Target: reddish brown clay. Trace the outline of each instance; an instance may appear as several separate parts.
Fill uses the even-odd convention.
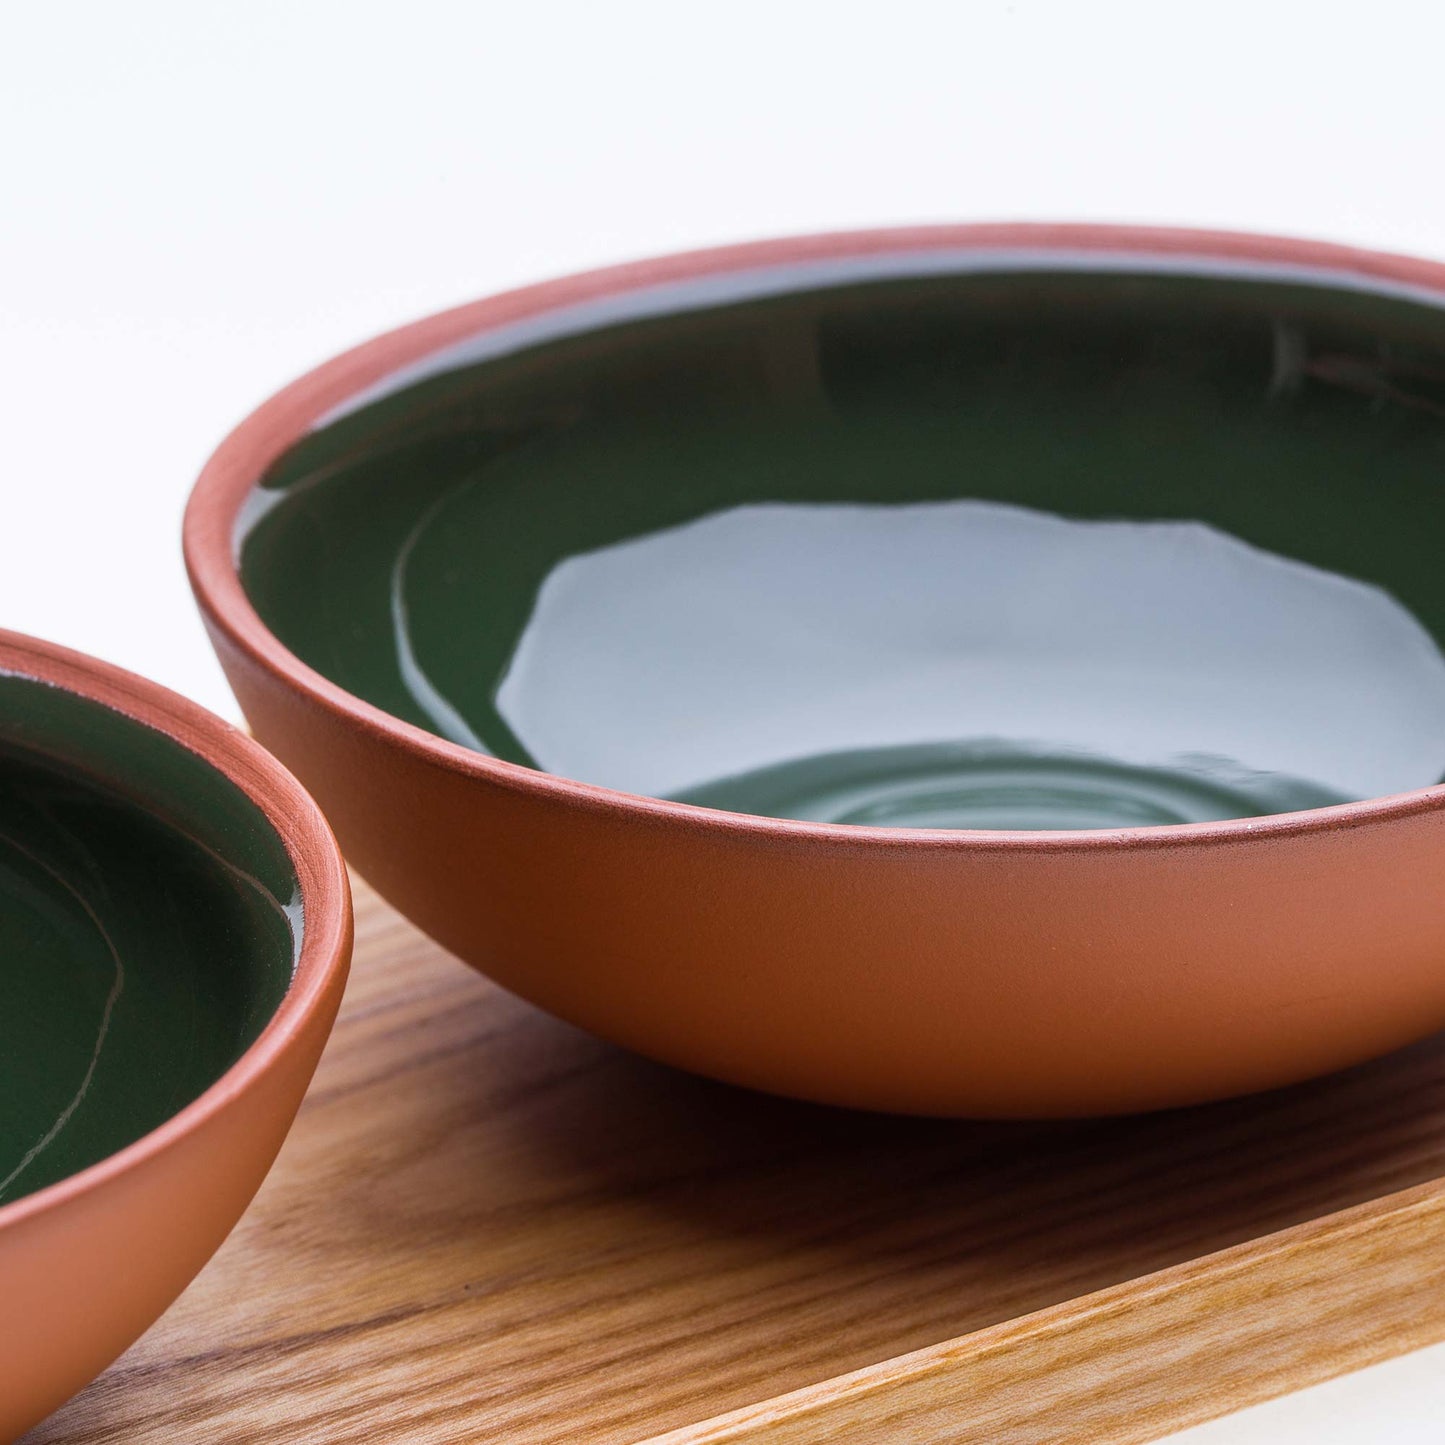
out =
[[[206,467],[188,509],[184,544],[193,584],[220,658],[257,736],[297,771],[321,802],[353,862],[392,902],[445,945],[523,996],[602,1035],[666,1061],[761,1089],[880,1109],[993,1116],[1077,1115],[1169,1106],[1283,1084],[1376,1054],[1445,1025],[1445,788],[1266,819],[1114,831],[970,834],[811,824],[716,812],[571,782],[469,751],[383,713],[306,667],[268,631],[245,596],[234,565],[233,536],[241,502],[270,463],[331,407],[437,346],[561,306],[675,279],[815,258],[972,247],[1110,251],[1321,266],[1445,293],[1445,266],[1320,244],[1204,232],[1023,225],[889,231],[793,239],[671,257],[524,289],[438,315],[358,347],[290,386],[239,426]]]
[[[251,1047],[212,1087],[160,1127],[94,1166],[0,1208],[0,1440],[10,1440],[55,1408],[115,1358],[169,1305],[225,1238],[265,1176],[299,1106],[339,1005],[350,955],[352,927],[347,877],[325,820],[294,779],[250,739],[189,701],[112,666],[12,633],[0,632],[0,669],[39,679],[100,702],[166,734],[224,774],[259,807],[283,840],[298,872],[306,927],[293,981],[275,1015]]]

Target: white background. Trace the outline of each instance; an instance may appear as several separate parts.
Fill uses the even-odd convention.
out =
[[[97,3],[12,6],[0,31],[0,624],[62,641],[150,675],[233,717],[237,714],[191,609],[176,538],[187,485],[212,445],[266,393],[341,347],[425,311],[551,274],[654,252],[778,232],[935,220],[1063,218],[1175,222],[1291,232],[1445,257],[1445,6],[1435,3],[1102,3],[906,3],[506,3]],[[1445,1434],[1445,1347],[1208,1426],[1188,1437],[1198,1445],[1252,1442],[1438,1442]]]

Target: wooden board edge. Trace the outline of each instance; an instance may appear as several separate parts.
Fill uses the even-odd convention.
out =
[[[1063,1440],[1135,1445],[1445,1338],[1445,1181],[1435,1181],[1107,1289],[650,1439],[642,1445],[813,1445],[824,1441],[882,1442],[892,1445],[1046,1445]]]

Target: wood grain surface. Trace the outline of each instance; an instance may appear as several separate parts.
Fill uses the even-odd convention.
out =
[[[358,952],[342,1017],[294,1131],[266,1185],[234,1235],[176,1306],[109,1372],[26,1440],[171,1445],[225,1441],[629,1445],[666,1432],[671,1445],[705,1442],[1142,1440],[1445,1334],[1445,1098],[1445,1037],[1327,1081],[1226,1105],[1113,1122],[1004,1126],[881,1118],[788,1103],[696,1080],[628,1056],[544,1016],[467,971],[358,886]]]

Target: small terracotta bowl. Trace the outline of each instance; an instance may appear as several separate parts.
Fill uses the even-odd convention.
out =
[[[351,918],[347,878],[328,825],[294,779],[245,735],[172,693],[108,665],[13,633],[0,632],[0,1312],[0,1440],[10,1440],[48,1414],[105,1367],[167,1307],[225,1238],[265,1176],[298,1107],[338,1008],[350,956]]]
[[[1283,1084],[1367,1058],[1445,1025],[1445,567],[1437,545],[1445,455],[1445,267],[1325,245],[1205,232],[1005,225],[800,238],[667,258],[513,292],[422,321],[349,352],[279,393],[226,440],[197,483],[184,531],[190,574],[216,648],[255,733],[314,790],[355,865],[399,908],[460,956],[542,1007],[657,1059],[766,1090],[876,1109],[984,1116],[1082,1115],[1179,1105]]]

